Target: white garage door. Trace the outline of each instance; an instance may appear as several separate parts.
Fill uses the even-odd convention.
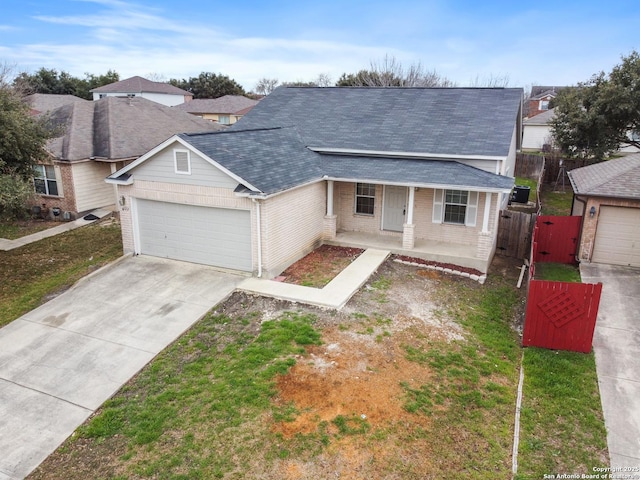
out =
[[[138,199],[136,204],[137,212],[138,229],[140,240],[140,252],[143,254],[245,271],[252,271],[250,211],[242,210],[204,207]]]
[[[619,265],[640,267],[640,209],[601,206],[599,215],[594,248],[592,259],[593,262]]]

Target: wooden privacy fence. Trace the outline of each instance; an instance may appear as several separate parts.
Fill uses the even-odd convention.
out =
[[[575,216],[538,216],[535,224],[533,236],[531,262],[550,262],[568,264],[577,264],[576,258],[581,218],[583,217]]]
[[[523,346],[532,346],[551,349],[575,351],[586,353],[591,351],[593,337],[602,289],[602,283],[590,284],[534,280],[536,263],[551,262],[555,263],[574,264],[581,217],[549,216],[538,216],[533,230],[531,252],[530,279],[528,285],[527,303],[523,336]]]
[[[529,254],[531,246],[531,241],[535,215],[527,213],[509,210],[502,210],[500,214],[498,230],[496,254],[520,259],[524,259]]]
[[[593,337],[602,289],[602,283],[591,284],[530,280],[523,337],[523,346],[531,346],[559,350],[566,350],[587,353],[591,351]]]

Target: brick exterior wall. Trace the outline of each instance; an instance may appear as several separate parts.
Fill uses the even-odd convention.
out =
[[[263,256],[262,260],[263,264],[264,275],[269,277],[278,275],[291,264],[321,244],[324,232],[326,207],[326,182],[318,182],[269,198],[261,203]]]
[[[262,274],[267,278],[279,274],[289,265],[311,251],[321,243],[324,229],[324,215],[326,207],[326,185],[324,181],[300,188],[260,201],[262,257]],[[125,205],[119,205],[124,253],[131,253],[135,252],[132,207],[134,198],[202,206],[226,208],[237,208],[251,211],[253,272],[258,273],[258,238],[256,226],[256,205],[249,199],[236,196],[231,189],[155,182],[138,180],[132,186],[118,186],[118,195],[125,196]]]
[[[37,195],[38,200],[34,204],[48,209],[48,214],[50,218],[62,221],[63,217],[62,214],[57,218],[52,215],[51,209],[55,208],[59,208],[64,212],[70,212],[72,220],[76,218],[78,213],[75,202],[75,195],[73,183],[73,177],[72,164],[65,162],[56,162],[53,163],[60,175],[59,182],[62,188],[62,196]]]
[[[579,257],[580,261],[591,261],[594,245],[600,211],[600,206],[612,206],[640,208],[640,200],[632,200],[612,198],[590,197],[587,201],[584,210],[582,230],[580,242]],[[592,219],[589,215],[589,212],[592,206],[596,208],[596,213]]]

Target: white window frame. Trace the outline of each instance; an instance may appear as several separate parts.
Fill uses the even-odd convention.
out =
[[[231,124],[231,120],[230,115],[218,115],[218,123],[219,123],[223,125],[229,125]]]
[[[176,174],[183,175],[191,175],[191,164],[190,151],[185,149],[173,149],[174,163],[174,170]],[[187,168],[186,170],[179,168],[179,164],[178,155],[181,154],[186,154]]]
[[[539,103],[539,110],[545,110],[545,111],[549,109],[549,106],[550,100],[546,99],[542,99]]]
[[[57,172],[55,166],[49,165],[39,164],[34,167],[34,189],[38,195],[43,195],[50,196],[61,197],[61,183],[58,178]],[[38,192],[36,184],[36,180],[43,180],[44,192]],[[56,189],[56,193],[50,193],[50,186],[49,182],[54,182]],[[47,167],[53,170],[53,177],[47,176]]]
[[[432,223],[472,227],[476,227],[479,196],[479,192],[453,189],[436,189],[434,192],[434,197],[432,217]],[[465,206],[465,217],[462,223],[457,222],[445,221],[447,205]],[[467,196],[467,200],[466,204],[446,202],[447,192],[466,192]]]
[[[359,182],[355,184],[354,195],[354,212],[356,215],[360,215],[373,217],[375,215],[376,193],[376,185],[369,183]],[[368,198],[373,199],[372,209],[372,213],[362,212],[358,211],[358,198]],[[358,194],[358,185],[366,186],[367,189],[373,189],[373,195]]]

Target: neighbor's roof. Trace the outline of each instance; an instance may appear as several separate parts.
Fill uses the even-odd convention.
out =
[[[90,92],[103,93],[121,93],[125,94],[146,93],[157,93],[177,95],[185,95],[192,96],[192,93],[186,91],[167,83],[151,81],[139,76],[135,76],[130,78],[106,85],[90,90]]]
[[[571,170],[568,174],[575,194],[580,194],[590,196],[598,196],[640,199],[640,153],[626,156]]]
[[[176,133],[214,131],[226,128],[214,123],[140,97],[130,98],[106,97],[97,101],[74,102],[55,109],[50,113],[52,124],[62,130],[62,135],[47,142],[47,149],[59,160],[74,161],[95,157],[102,160],[116,160],[140,156]]]
[[[37,93],[24,97],[23,101],[30,106],[32,110],[38,113],[45,113],[68,104],[78,102],[91,102],[76,96],[72,95],[44,94]]]
[[[305,145],[322,149],[338,149],[377,152],[399,152],[420,154],[506,157],[508,154],[521,107],[523,92],[521,88],[393,88],[341,87],[310,88],[306,87],[279,87],[261,101],[231,129],[251,129],[296,126]]]
[[[489,173],[455,161],[411,159],[320,154],[305,147],[295,128],[283,128],[248,130],[228,130],[214,133],[178,135],[181,139],[212,160],[218,163],[244,180],[249,185],[258,189],[260,193],[269,195],[303,184],[327,178],[377,183],[398,183],[417,186],[468,187],[473,189],[501,191],[510,190],[514,179]]]
[[[565,86],[532,86],[530,95],[529,99],[532,100],[540,99],[550,94],[556,96],[558,92],[568,87]]]
[[[192,114],[244,114],[259,102],[258,101],[239,95],[225,95],[225,96],[213,99],[195,99],[173,107],[173,108],[185,111]]]
[[[555,109],[551,109],[544,112],[529,118],[523,120],[523,125],[543,125],[547,126],[553,118],[555,114]]]

